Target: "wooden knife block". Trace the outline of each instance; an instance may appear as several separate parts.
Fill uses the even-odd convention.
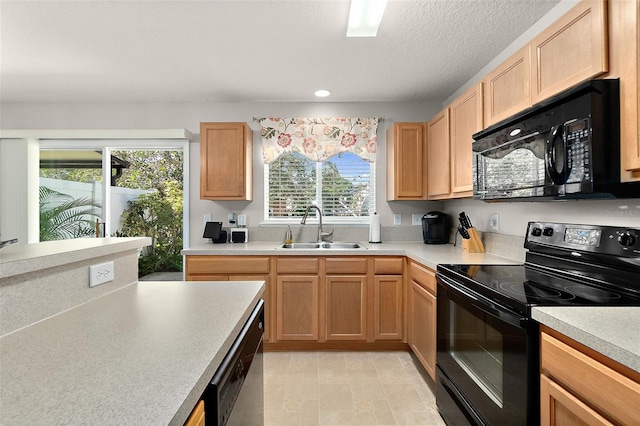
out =
[[[477,230],[474,228],[467,229],[470,237],[469,239],[462,239],[462,248],[463,252],[474,253],[485,253],[486,251],[484,246],[481,240]]]

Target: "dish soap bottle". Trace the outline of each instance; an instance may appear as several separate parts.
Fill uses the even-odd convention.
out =
[[[293,242],[292,231],[290,225],[288,225],[285,234],[284,243],[287,244],[292,244]]]

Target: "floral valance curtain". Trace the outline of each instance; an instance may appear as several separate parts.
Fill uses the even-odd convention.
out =
[[[263,159],[265,164],[269,164],[285,153],[295,152],[303,155],[313,161],[324,161],[340,153],[347,152],[355,154],[364,160],[370,162],[375,162],[378,118],[341,118],[260,118],[263,150]]]

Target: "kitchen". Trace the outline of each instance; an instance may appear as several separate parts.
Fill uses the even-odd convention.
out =
[[[474,83],[472,79],[442,102],[383,103],[379,102],[342,103],[307,103],[303,102],[263,103],[256,102],[179,104],[164,103],[146,104],[124,103],[113,104],[105,103],[2,103],[2,127],[11,129],[74,128],[185,128],[197,132],[200,121],[246,121],[256,133],[257,128],[252,121],[252,116],[313,116],[332,115],[385,117],[384,128],[392,121],[423,121],[431,118]],[[552,203],[531,202],[490,204],[468,199],[440,201],[379,201],[376,207],[381,217],[383,241],[393,239],[394,233],[410,232],[414,241],[421,239],[419,227],[408,225],[413,214],[434,210],[443,210],[455,218],[460,211],[467,211],[480,231],[489,231],[489,216],[496,211],[500,217],[500,231],[485,235],[485,244],[489,252],[505,255],[523,261],[522,239],[529,219],[551,222],[592,223],[616,226],[635,226],[640,208],[638,200],[607,200]],[[250,239],[256,242],[261,231],[259,224],[264,207],[259,195],[264,191],[261,151],[254,149],[253,190],[256,195],[253,202],[233,201],[210,202],[198,200],[199,169],[195,167],[190,170],[191,191],[190,198],[189,231],[192,244],[204,243],[201,227],[193,224],[201,224],[203,215],[208,214],[219,220],[225,219],[229,212],[247,215]],[[520,42],[516,41],[478,73],[479,78],[495,67],[517,50],[529,39],[567,10],[569,5],[560,3],[553,16],[546,17],[544,21],[524,34]],[[379,132],[379,159],[376,163],[376,172],[381,183],[387,171],[384,156],[384,132]],[[195,139],[190,145],[191,164],[199,164],[199,147]],[[377,200],[385,200],[385,187],[380,183],[377,188]],[[393,226],[393,214],[400,214],[402,226]],[[340,236],[341,227],[336,227],[337,241],[345,238]],[[514,256],[513,246],[520,250]],[[366,228],[364,234],[360,239],[366,239]],[[274,240],[281,238],[281,231]]]

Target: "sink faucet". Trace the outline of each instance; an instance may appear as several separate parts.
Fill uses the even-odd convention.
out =
[[[333,235],[333,230],[329,233],[323,232],[322,223],[322,213],[321,209],[317,206],[312,204],[307,207],[300,224],[305,225],[310,209],[317,209],[317,215],[319,219],[319,223],[317,237],[317,242],[321,242],[326,241],[331,242]]]

